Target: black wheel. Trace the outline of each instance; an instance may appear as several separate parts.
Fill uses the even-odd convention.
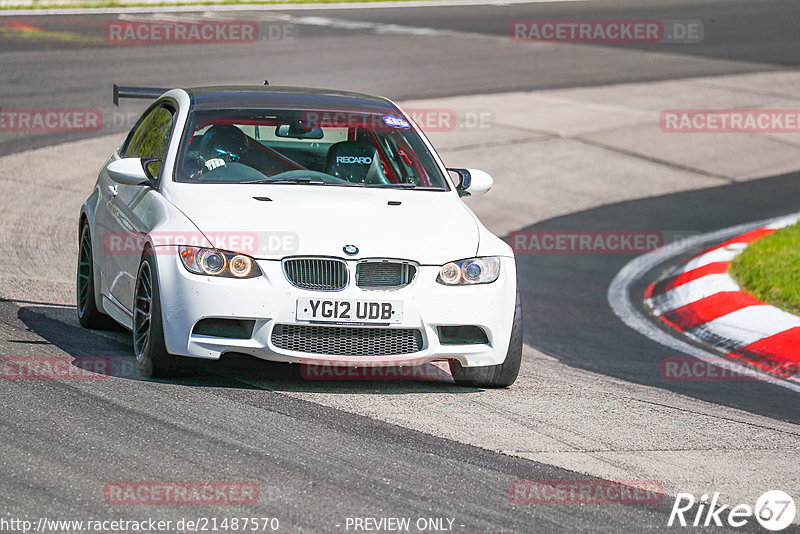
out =
[[[135,295],[133,325],[133,333],[134,351],[138,368],[143,377],[168,377],[173,375],[178,371],[179,359],[167,352],[164,340],[157,272],[155,260],[151,249],[146,249],[137,277]]]
[[[523,332],[521,302],[519,291],[517,288],[514,318],[509,346],[504,362],[500,365],[477,367],[463,367],[455,360],[450,360],[450,369],[456,384],[466,386],[494,388],[507,387],[514,383],[518,375],[521,363],[523,339]]]
[[[76,285],[76,305],[79,322],[83,327],[93,329],[108,329],[115,328],[116,324],[112,318],[98,310],[95,295],[93,258],[91,237],[88,224],[82,224],[79,241],[79,250]]]

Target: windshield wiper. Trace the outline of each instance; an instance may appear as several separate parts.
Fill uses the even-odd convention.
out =
[[[310,178],[285,178],[271,179],[267,178],[253,181],[240,182],[246,184],[270,184],[281,183],[296,184],[323,185],[372,188],[391,188],[408,189],[431,190],[442,191],[442,187],[423,186],[408,182],[393,184],[370,184],[346,182],[331,182]]]
[[[249,184],[261,184],[282,183],[299,184],[322,185],[326,185],[329,183],[322,180],[318,180],[309,178],[292,178],[270,179],[268,178],[259,180],[244,182],[242,183]]]
[[[364,184],[366,187],[385,188],[417,189],[422,190],[443,190],[443,188],[439,187],[417,185],[417,184],[406,182],[401,183],[381,184]]]

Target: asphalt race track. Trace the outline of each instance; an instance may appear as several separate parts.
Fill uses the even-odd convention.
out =
[[[346,532],[347,517],[453,518],[453,532],[643,532],[665,530],[675,494],[651,504],[519,504],[509,500],[509,484],[515,480],[584,480],[592,470],[568,469],[539,450],[475,444],[493,441],[486,427],[499,435],[516,406],[501,410],[504,392],[485,392],[444,383],[322,383],[302,381],[297,368],[237,358],[198,365],[177,381],[141,380],[130,368],[133,359],[127,332],[90,332],[76,326],[73,303],[62,301],[50,274],[33,272],[20,285],[0,287],[0,354],[20,356],[97,356],[111,359],[115,369],[105,381],[0,381],[0,517],[34,519],[168,519],[245,516],[279,518],[282,532]],[[90,133],[0,133],[0,157],[52,146],[126,131],[144,102],[111,107],[111,85],[176,86],[233,83],[327,86],[381,94],[398,101],[603,86],[792,71],[800,67],[800,7],[796,1],[662,0],[647,3],[611,0],[460,7],[293,10],[220,12],[217,18],[295,25],[296,39],[229,45],[177,46],[105,46],[103,25],[119,15],[0,16],[0,108],[97,108],[105,118],[103,128]],[[640,400],[665,409],[663,419],[625,421],[652,433],[692,432],[673,423],[698,414],[742,423],[741,443],[768,430],[781,434],[783,444],[772,449],[778,480],[796,481],[800,472],[800,413],[798,392],[761,382],[700,381],[664,382],[657,363],[677,354],[626,327],[610,310],[606,297],[610,281],[633,256],[608,254],[548,254],[517,256],[530,362],[554,361],[566,376],[595,376]],[[537,221],[521,230],[653,230],[701,233],[800,210],[800,171],[628,200],[613,201]],[[519,46],[508,39],[509,20],[536,18],[615,18],[700,20],[706,29],[703,41],[691,47],[683,44]],[[20,192],[28,180],[42,188],[52,176],[53,188],[43,197],[24,195],[31,208],[0,196],[10,246],[26,247],[19,270],[42,264],[56,267],[77,248],[73,242],[61,247],[49,237],[74,214],[62,213],[57,198],[90,191],[59,181],[57,165],[41,171],[37,161],[26,161],[31,175],[0,173],[0,181]],[[130,480],[256,481],[259,498],[255,504],[220,507],[111,506],[101,498],[104,484]],[[558,408],[585,421],[586,434],[613,433],[602,426],[604,405],[598,395],[598,411],[570,412],[569,401],[590,385],[579,383],[552,392],[544,379],[525,383],[525,375],[515,384],[532,419],[516,422],[533,433],[558,435],[557,416],[541,414]],[[409,424],[402,404],[414,398],[423,412],[462,406],[465,420],[419,414],[420,424]],[[470,412],[498,418],[475,426],[476,441],[467,439]],[[539,390],[564,402],[538,407]],[[757,487],[754,494],[777,488],[800,498],[799,487]],[[716,531],[764,531],[752,520],[746,527]],[[353,394],[363,399],[358,406],[344,407]],[[599,461],[605,450],[584,451]],[[647,399],[643,392],[657,390],[664,395]],[[689,399],[669,406],[663,398]],[[72,279],[74,263],[63,266]],[[19,25],[39,28],[26,34]],[[619,459],[620,474],[630,467]],[[707,448],[715,448],[709,431]]]
[[[800,421],[796,393],[765,384],[750,384],[746,389],[733,382],[674,382],[666,386],[655,363],[673,354],[670,349],[641,339],[641,335],[620,324],[606,302],[606,293],[611,280],[630,258],[611,255],[574,256],[552,255],[521,262],[521,278],[531,281],[525,301],[534,303],[526,312],[538,319],[526,333],[526,342],[574,366],[633,382],[673,388],[678,393],[795,423]],[[700,191],[614,204],[537,224],[527,229],[606,229],[624,227],[633,230],[668,228],[690,232],[696,229],[711,230],[796,212],[796,196],[800,191],[799,174],[792,174]],[[593,346],[591,359],[575,348]],[[642,295],[644,284],[634,288],[634,294]],[[659,272],[654,272],[650,279],[656,279]],[[776,199],[775,190],[784,195]],[[573,311],[577,309],[582,311],[577,317]],[[686,209],[702,205],[702,209]],[[552,307],[554,301],[561,303]]]
[[[328,86],[384,95],[396,100],[452,95],[594,85],[774,70],[799,64],[800,46],[796,37],[796,5],[789,1],[766,1],[757,3],[712,1],[697,5],[689,0],[674,2],[649,2],[646,8],[635,2],[567,2],[551,4],[524,4],[502,7],[424,8],[330,11],[280,11],[295,16],[378,22],[414,29],[424,28],[485,36],[467,43],[460,41],[437,41],[433,50],[424,36],[410,37],[402,32],[380,34],[380,28],[338,29],[332,26],[300,24],[293,40],[269,40],[230,47],[207,47],[208,51],[198,55],[191,47],[162,47],[140,46],[107,47],[103,41],[104,24],[116,16],[12,17],[24,23],[34,23],[44,31],[70,33],[68,39],[55,42],[42,33],[14,39],[18,34],[4,29],[1,88],[4,107],[34,107],[88,105],[109,112],[108,87],[114,82],[145,85],[171,80],[175,86],[203,85],[214,79],[238,83],[260,83],[264,78],[276,85],[316,85],[323,78]],[[507,33],[509,20],[536,18],[621,18],[701,20],[709,36],[697,45],[663,44],[649,54],[640,53],[654,45],[586,47],[540,47],[536,49],[510,44]],[[4,140],[0,154],[64,140],[40,133],[32,138]],[[284,23],[272,11],[243,17],[268,23]],[[115,131],[128,130],[110,122]]]

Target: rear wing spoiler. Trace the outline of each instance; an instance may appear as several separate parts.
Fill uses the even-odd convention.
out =
[[[161,88],[120,86],[113,84],[113,102],[115,106],[119,106],[119,98],[145,99],[154,100],[171,89]]]

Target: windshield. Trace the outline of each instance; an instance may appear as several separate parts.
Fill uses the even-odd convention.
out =
[[[423,141],[399,113],[386,115],[330,110],[300,111],[283,110],[233,111],[195,112],[190,118],[178,157],[175,179],[180,182],[211,183],[298,183],[302,184],[401,188],[448,189],[445,179]]]

